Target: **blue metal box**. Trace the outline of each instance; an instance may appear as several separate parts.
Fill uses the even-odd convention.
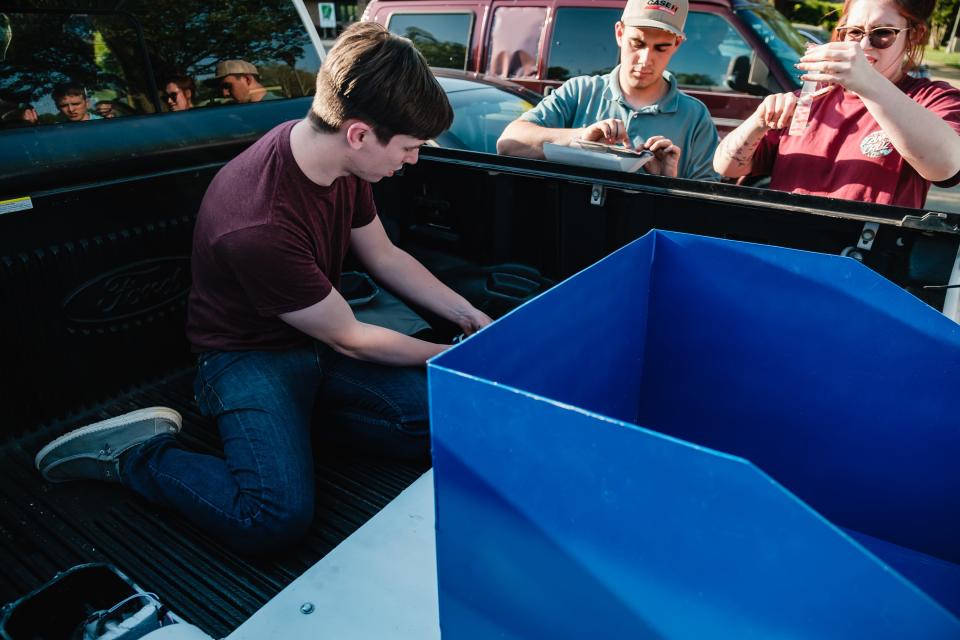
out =
[[[437,518],[437,546],[441,628],[444,638],[960,638],[960,327],[852,259],[673,233],[651,232],[513,312],[471,339],[432,360],[429,367]]]

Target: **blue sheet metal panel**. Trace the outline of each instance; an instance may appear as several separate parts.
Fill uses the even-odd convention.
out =
[[[952,563],[851,530],[844,530],[847,534],[881,559],[887,564],[921,589],[935,600],[947,607],[954,615],[960,618],[960,565]]]
[[[509,322],[498,322],[484,330],[482,342],[472,338],[441,356],[445,366],[548,397],[561,398],[569,404],[626,420],[636,420],[646,343],[643,339],[648,315],[650,262],[656,236],[648,234],[620,250],[625,260],[600,262],[561,284],[563,295],[544,294],[509,314]],[[615,305],[617,313],[610,313],[610,305]]]
[[[746,461],[433,365],[430,372],[437,515],[437,541],[441,629],[444,638],[772,638],[958,638],[960,621]]]
[[[658,235],[646,354],[638,423],[680,438],[750,459],[837,524],[954,562],[960,562],[960,415],[948,381],[960,380],[960,326],[852,259],[676,234]]]
[[[611,432],[643,433],[625,425],[600,432],[579,408],[640,424],[677,438],[746,456],[837,524],[870,534],[867,545],[954,611],[960,613],[960,566],[954,564],[958,546],[958,436],[944,384],[958,373],[958,329],[953,323],[852,260],[657,231],[649,234],[538,298],[430,364],[439,518],[459,534],[458,522],[499,522],[480,535],[439,535],[442,620],[446,590],[450,611],[472,611],[518,630],[519,637],[574,637],[587,629],[572,623],[575,600],[589,592],[568,585],[613,581],[615,598],[658,603],[655,611],[605,603],[602,617],[615,630],[694,637],[711,629],[739,629],[729,637],[791,633],[864,637],[930,634],[960,638],[959,621],[785,491],[761,492],[772,483],[755,470],[747,477],[715,462],[716,455],[694,446],[684,474],[626,461],[647,455],[647,440],[613,439]],[[478,570],[475,590],[443,587],[458,571],[444,572],[479,547],[487,554],[500,554],[529,578],[508,592],[525,604],[532,627],[497,610],[513,611],[489,590],[507,588],[496,575]],[[658,550],[613,561],[595,548],[617,540],[614,530],[634,532],[620,542],[638,541],[638,521],[649,538],[641,547]],[[586,482],[593,474],[628,482],[619,502],[646,509],[654,489],[665,501],[651,512],[608,507],[608,489]],[[711,536],[697,532],[697,495],[715,523]],[[706,624],[675,627],[685,607],[696,605]],[[446,387],[438,368],[467,375]],[[473,432],[498,434],[483,446],[474,446]],[[530,601],[531,579],[551,595]],[[536,509],[559,513],[560,529]],[[727,560],[720,571],[705,560],[713,556]],[[591,506],[600,508],[589,517],[571,516]],[[798,525],[789,504],[807,516]],[[698,570],[675,572],[689,560]],[[564,620],[550,627],[548,611]],[[580,426],[560,434],[567,420]],[[532,400],[527,391],[557,401]],[[504,399],[487,398],[488,386]],[[517,508],[531,499],[533,512]],[[520,551],[505,551],[525,539]],[[626,456],[619,466],[607,460]]]

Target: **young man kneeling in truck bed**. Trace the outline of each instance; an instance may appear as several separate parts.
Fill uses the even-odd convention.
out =
[[[628,0],[620,22],[615,23],[615,35],[620,51],[620,64],[605,76],[583,76],[570,79],[533,109],[522,115],[505,129],[497,143],[497,149],[500,154],[543,158],[543,143],[569,145],[580,139],[648,149],[656,155],[646,166],[648,172],[659,175],[695,179],[718,179],[712,167],[712,158],[718,143],[718,135],[707,108],[701,101],[678,91],[675,77],[666,70],[667,64],[682,42],[689,0]]]
[[[172,507],[228,545],[249,552],[279,549],[307,532],[314,510],[310,417],[316,399],[324,411],[325,428],[352,429],[394,455],[421,458],[428,453],[428,422],[424,361],[448,348],[358,321],[337,288],[348,246],[376,280],[405,298],[455,323],[468,335],[487,325],[491,319],[431,275],[421,264],[390,242],[378,217],[370,185],[418,159],[419,145],[447,129],[453,117],[448,101],[425,62],[409,41],[392,35],[376,23],[358,23],[344,31],[319,72],[314,102],[307,119],[281,124],[224,167],[211,182],[200,209],[195,230],[187,334],[199,361],[194,393],[204,414],[216,417],[225,452],[223,459],[184,450],[173,437],[180,427],[180,415],[166,408],[145,409],[73,431],[44,447],[37,455],[38,470],[51,481],[97,478],[118,481],[150,500]]]

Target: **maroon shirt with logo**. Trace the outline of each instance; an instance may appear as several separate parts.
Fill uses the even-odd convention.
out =
[[[353,176],[342,177],[326,188],[310,181],[294,161],[288,137],[296,121],[280,124],[220,170],[207,189],[199,211],[193,241],[192,270],[193,283],[189,298],[187,335],[195,352],[288,349],[308,343],[310,338],[280,320],[276,315],[306,308],[324,299],[339,282],[342,264],[349,247],[351,229],[369,224],[376,215],[370,183]]]
[[[897,152],[858,96],[837,88],[813,102],[807,127],[802,135],[789,136],[786,129],[771,131],[764,137],[753,159],[752,172],[757,175],[771,174],[771,188],[785,191],[917,208],[922,207],[931,183],[918,174]],[[960,135],[960,91],[947,83],[905,76],[897,85],[908,97],[943,119]],[[937,184],[946,188],[960,183],[959,175]]]

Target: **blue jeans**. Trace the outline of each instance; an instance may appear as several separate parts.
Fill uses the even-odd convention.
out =
[[[304,534],[313,520],[314,486],[311,434],[312,424],[338,439],[358,444],[376,453],[425,460],[430,453],[425,369],[390,367],[359,361],[339,354],[320,342],[311,347],[289,351],[211,352],[200,356],[194,390],[202,414],[216,418],[224,449],[225,458],[187,451],[170,436],[154,437],[122,458],[121,482],[151,501],[170,506],[227,545],[244,552],[262,552],[281,548]]]

